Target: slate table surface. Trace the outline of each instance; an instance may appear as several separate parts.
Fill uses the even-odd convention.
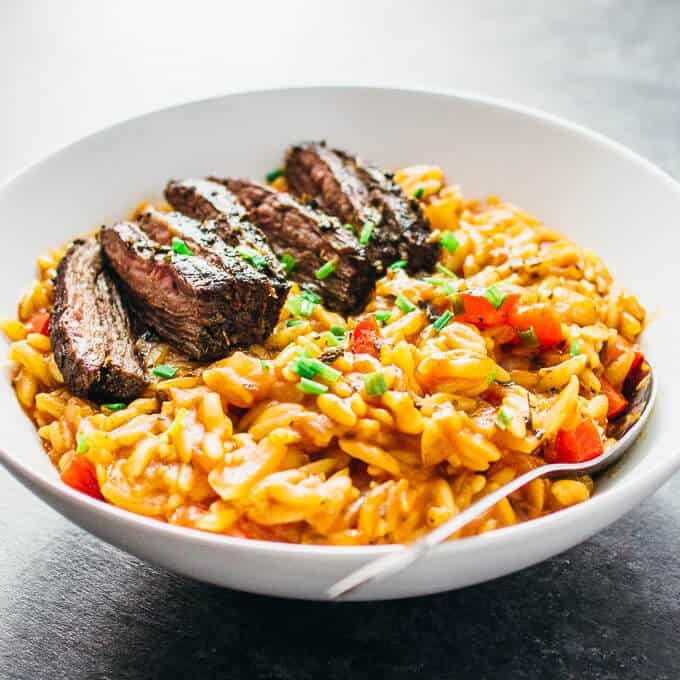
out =
[[[549,561],[496,581],[446,594],[396,602],[336,605],[286,601],[218,589],[145,564],[73,527],[0,470],[0,679],[5,680],[203,678],[477,678],[680,679],[680,477],[676,477],[629,515],[585,543]],[[0,176],[8,176],[53,149],[114,121],[184,100],[250,88],[292,84],[373,83],[472,90],[533,105],[586,124],[636,149],[675,176],[680,176],[680,2],[577,1],[568,3],[480,1],[306,3],[298,0],[281,3],[148,3],[129,0],[113,3],[31,1],[0,4]]]

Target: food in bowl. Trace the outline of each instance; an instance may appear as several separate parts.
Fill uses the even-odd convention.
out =
[[[169,182],[165,204],[139,206],[128,220],[106,226],[38,259],[39,278],[19,303],[18,318],[1,325],[11,340],[15,390],[66,485],[130,511],[199,530],[260,539],[338,545],[393,543],[413,540],[528,468],[553,460],[576,462],[593,458],[613,443],[610,427],[626,412],[630,390],[648,368],[636,343],[646,316],[636,298],[615,284],[601,260],[517,207],[496,197],[471,201],[434,166],[411,166],[390,174],[345,152],[314,143],[290,147],[283,168],[269,174],[266,182],[215,178]],[[594,481],[584,478],[536,480],[464,528],[457,536],[477,534],[528,520],[589,499]]]

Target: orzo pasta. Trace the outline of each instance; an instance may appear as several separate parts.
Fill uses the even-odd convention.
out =
[[[634,344],[645,323],[645,312],[635,297],[616,284],[596,253],[575,244],[515,205],[493,197],[469,201],[458,186],[446,185],[439,167],[415,166],[399,170],[394,177],[419,202],[442,249],[435,274],[411,276],[398,261],[382,275],[362,315],[349,318],[327,310],[315,296],[294,285],[273,333],[264,345],[253,346],[206,365],[189,362],[162,342],[149,345],[147,365],[156,367],[149,388],[132,402],[98,405],[70,394],[54,360],[47,324],[53,299],[55,270],[66,250],[56,249],[38,259],[38,278],[18,304],[18,319],[4,321],[1,326],[10,341],[17,398],[36,425],[47,452],[67,483],[131,512],[204,531],[271,540],[346,545],[406,542],[453,516],[481,496],[544,460],[573,460],[594,455],[610,444],[606,424],[625,408],[624,385],[643,357]],[[594,489],[592,479],[536,480],[464,528],[462,535],[478,534],[534,518],[587,500]]]

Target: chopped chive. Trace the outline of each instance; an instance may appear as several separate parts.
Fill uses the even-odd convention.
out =
[[[289,253],[284,253],[280,258],[281,265],[283,265],[286,276],[290,274],[295,267],[297,263],[296,259]]]
[[[438,332],[442,330],[446,327],[453,317],[453,313],[447,310],[438,317],[433,324],[433,328]]]
[[[368,396],[378,396],[383,394],[388,390],[384,374],[381,370],[364,376],[364,384],[365,390]]]
[[[465,313],[465,307],[463,297],[460,295],[456,295],[453,299],[452,304],[455,317],[461,315]]]
[[[459,246],[459,243],[453,232],[449,231],[442,232],[442,234],[439,241],[442,246],[452,253],[456,251]]]
[[[448,296],[457,293],[457,289],[451,285],[451,283],[443,279],[435,277],[427,277],[422,280],[441,289],[444,294]]]
[[[292,370],[302,377],[310,379],[318,376],[334,384],[341,377],[341,372],[316,359],[312,358],[301,357],[295,360],[292,364]]]
[[[416,306],[402,294],[401,294],[396,298],[395,303],[402,312],[407,313],[414,311],[416,308]]]
[[[104,408],[110,411],[118,411],[123,410],[128,406],[124,403],[111,403],[109,404],[102,404],[102,408]]]
[[[153,368],[152,373],[158,377],[165,379],[170,379],[174,377],[178,373],[178,369],[170,366],[161,364]]]
[[[262,359],[260,361],[261,366],[263,370],[268,371],[271,369],[272,363],[270,360],[266,360]]]
[[[303,321],[298,319],[291,319],[286,322],[286,326],[288,327],[292,327],[300,325],[304,322]]]
[[[309,379],[303,377],[298,384],[297,388],[306,393],[318,395],[327,392],[329,388],[325,385]]]
[[[495,284],[490,286],[486,289],[485,294],[486,298],[493,307],[498,310],[501,307],[507,296],[501,292]]]
[[[301,294],[302,299],[307,300],[315,304],[321,303],[322,299],[319,295],[312,290],[308,288],[304,288]]]
[[[517,331],[520,341],[523,346],[530,347],[536,347],[540,344],[538,338],[532,325],[528,329],[524,330],[519,330]]]
[[[403,270],[407,267],[408,263],[407,260],[398,260],[396,261],[390,265],[388,269],[391,271]]]
[[[342,226],[342,228],[352,233],[355,233],[355,229],[352,225],[348,223],[344,223]]]
[[[388,321],[391,317],[391,312],[383,310],[384,311],[379,311],[375,313],[375,318],[379,321],[384,323]]]
[[[346,330],[344,327],[338,326],[334,326],[329,329],[332,334],[339,337],[344,337],[345,335]]]
[[[254,249],[247,246],[240,245],[236,247],[236,250],[241,257],[257,268],[261,268],[267,265],[267,260]]]
[[[314,303],[307,299],[302,299],[300,305],[300,313],[302,316],[309,317],[313,314],[315,303]]]
[[[304,378],[313,378],[318,374],[315,368],[307,363],[305,358],[301,357],[293,361],[291,367],[294,372],[298,375]]]
[[[454,272],[450,270],[441,263],[437,263],[435,267],[437,271],[449,277],[453,278],[457,278],[455,273]]]
[[[374,228],[375,230],[375,225],[372,221],[368,221],[363,224],[362,229],[360,233],[359,241],[361,245],[366,245],[370,242]]]
[[[173,237],[171,243],[173,251],[177,254],[185,255],[189,255],[189,256],[193,254],[191,250],[187,245],[185,241],[177,237]]]
[[[284,172],[282,168],[276,168],[265,175],[266,181],[270,183],[283,176]]]
[[[577,340],[572,340],[570,344],[570,352],[571,356],[576,356],[580,354],[581,352],[581,345],[579,341]]]
[[[79,434],[77,437],[77,443],[76,454],[82,454],[86,453],[89,449],[89,443],[86,436],[83,434]]]
[[[512,410],[506,406],[501,406],[497,413],[496,421],[496,425],[499,429],[504,430],[507,428],[511,421],[513,416]]]
[[[325,340],[328,345],[332,347],[338,347],[342,345],[338,337],[328,330],[327,332],[323,333],[321,337]]]
[[[414,198],[418,200],[419,200],[423,197],[424,193],[424,189],[423,187],[419,187],[414,193]]]
[[[317,269],[315,273],[315,277],[319,280],[324,280],[336,270],[336,261],[330,260]]]
[[[490,372],[487,376],[487,382],[489,385],[493,383],[496,379],[497,373],[497,369],[495,368],[490,371]]]
[[[294,316],[301,316],[310,317],[313,313],[315,303],[302,295],[298,296],[292,295],[288,297],[286,304],[286,309]]]

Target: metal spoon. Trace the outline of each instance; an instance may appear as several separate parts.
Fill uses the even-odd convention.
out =
[[[328,599],[333,600],[357,590],[368,582],[382,580],[403,570],[428,553],[431,549],[445,541],[453,534],[500,501],[536,478],[559,476],[576,476],[601,472],[615,463],[637,438],[649,415],[656,395],[656,387],[649,364],[645,364],[646,372],[635,388],[625,414],[609,427],[607,435],[619,441],[598,457],[581,463],[556,463],[542,465],[523,474],[485,496],[420,539],[402,549],[370,562],[331,586],[326,593]]]

